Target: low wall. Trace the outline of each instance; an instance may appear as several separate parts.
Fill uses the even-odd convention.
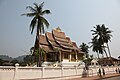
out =
[[[78,76],[82,76],[83,71],[83,67],[13,67],[7,66],[9,67],[4,66],[0,66],[0,80],[11,80],[26,79],[38,79],[36,78],[42,79],[57,78],[63,77]],[[113,66],[109,67],[103,67],[105,70],[106,74],[115,73],[116,68],[120,68],[119,66]],[[99,67],[90,67],[88,71],[89,76],[97,75],[97,74]]]

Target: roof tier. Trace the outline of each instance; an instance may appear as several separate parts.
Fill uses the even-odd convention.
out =
[[[53,51],[50,44],[48,42],[45,36],[46,35],[40,35],[39,39],[40,41],[39,40],[40,47],[44,49],[44,51],[49,52],[53,52]]]
[[[52,33],[48,32],[46,32],[46,35],[45,33],[47,41],[53,46],[51,47],[60,47],[55,41],[52,35]]]
[[[40,47],[42,48],[47,52],[53,52],[57,49],[64,51],[66,51],[70,52],[74,50],[78,52],[76,53],[82,53],[77,46],[75,42],[72,42],[70,38],[68,37],[66,37],[65,33],[60,30],[53,29],[52,32],[53,33],[47,32],[46,31],[45,35],[40,35],[39,40]],[[38,42],[37,40],[36,42]]]
[[[53,30],[52,32],[54,40],[55,38],[56,43],[60,45],[62,48],[68,49],[72,50],[70,49],[74,49],[74,48],[69,38],[65,36],[65,33],[61,31]]]

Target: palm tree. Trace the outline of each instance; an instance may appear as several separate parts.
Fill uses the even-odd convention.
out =
[[[36,32],[37,30],[36,35],[36,39],[38,42],[37,46],[38,44],[38,48],[39,58],[39,62],[38,66],[41,66],[42,62],[41,61],[42,56],[41,52],[41,48],[39,44],[39,36],[43,33],[45,33],[45,27],[44,27],[45,25],[48,29],[49,28],[49,24],[47,20],[43,17],[45,14],[50,14],[50,10],[43,10],[44,2],[39,5],[36,3],[34,3],[34,7],[28,6],[27,5],[26,9],[29,9],[31,12],[24,14],[21,15],[26,15],[28,17],[33,17],[31,22],[30,25],[31,34],[33,34],[34,29],[36,28],[37,29]]]
[[[81,51],[85,52],[86,57],[88,57],[88,55],[89,49],[88,51],[89,46],[87,44],[83,43],[80,45]]]
[[[101,66],[101,62],[99,62],[100,61],[99,53],[100,55],[101,53],[103,58],[103,52],[105,51],[106,52],[104,48],[106,46],[101,45],[98,39],[94,38],[93,37],[92,42],[89,43],[93,44],[89,47],[92,47],[92,51],[96,52],[98,57],[98,59],[99,61],[98,62]]]
[[[111,56],[110,51],[108,43],[110,40],[112,35],[110,34],[112,31],[108,29],[110,28],[105,28],[105,25],[103,23],[102,26],[98,25],[97,24],[95,28],[94,26],[95,30],[90,30],[94,33],[91,34],[94,36],[93,38],[100,40],[98,41],[101,46],[103,46],[103,49],[106,55],[106,57],[108,57],[105,49],[106,47],[105,48],[105,43],[106,43],[108,50],[110,58]]]
[[[106,43],[108,50],[109,56],[111,57],[110,49],[108,44],[109,40],[111,43],[111,37],[112,37],[111,33],[112,31],[108,29],[110,28],[106,28],[104,24],[100,27],[102,27],[103,37],[104,43]]]
[[[102,54],[103,55],[104,50],[104,46],[101,45],[98,39],[94,38],[93,37],[92,42],[89,43],[93,44],[89,47],[92,47],[92,51],[93,51],[97,53],[98,58],[99,60],[99,54]]]
[[[109,54],[111,62],[113,63],[113,61],[112,61],[109,47],[108,43],[110,40],[112,35],[111,34],[112,31],[108,29],[110,28],[106,28],[104,24],[100,25],[95,25],[97,26],[93,28],[95,28],[95,30],[90,30],[94,33],[92,33],[93,37],[92,42],[96,44],[98,50],[96,51],[99,53],[103,54],[104,51],[106,55],[106,57],[108,57],[106,50],[106,48],[108,49]],[[105,44],[108,46],[106,47]],[[95,46],[94,45],[94,47],[95,47]]]
[[[84,56],[83,62],[85,63],[86,70],[88,66],[91,62],[93,60],[89,58],[89,53],[88,55],[89,49],[88,50],[89,46],[87,44],[83,43],[80,45],[81,52],[82,50],[85,54],[85,58]]]

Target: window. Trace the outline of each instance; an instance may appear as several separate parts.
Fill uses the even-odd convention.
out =
[[[57,61],[58,60],[58,56],[53,53],[47,53],[46,56],[46,61],[51,61],[49,62]]]

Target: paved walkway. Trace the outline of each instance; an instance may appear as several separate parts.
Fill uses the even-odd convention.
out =
[[[120,74],[114,73],[112,74],[108,74],[102,77],[96,76],[87,77],[83,78],[79,77],[78,78],[66,79],[64,80],[98,80],[108,78],[113,77],[120,76]]]
[[[84,77],[85,78],[79,77],[79,76],[75,78],[71,77],[65,77],[59,78],[55,78],[41,79],[26,79],[29,80],[100,80],[112,77],[120,76],[120,74],[116,73],[112,73],[110,74],[106,74],[106,75],[102,77],[96,76]],[[25,79],[19,79],[22,80],[27,80]]]

